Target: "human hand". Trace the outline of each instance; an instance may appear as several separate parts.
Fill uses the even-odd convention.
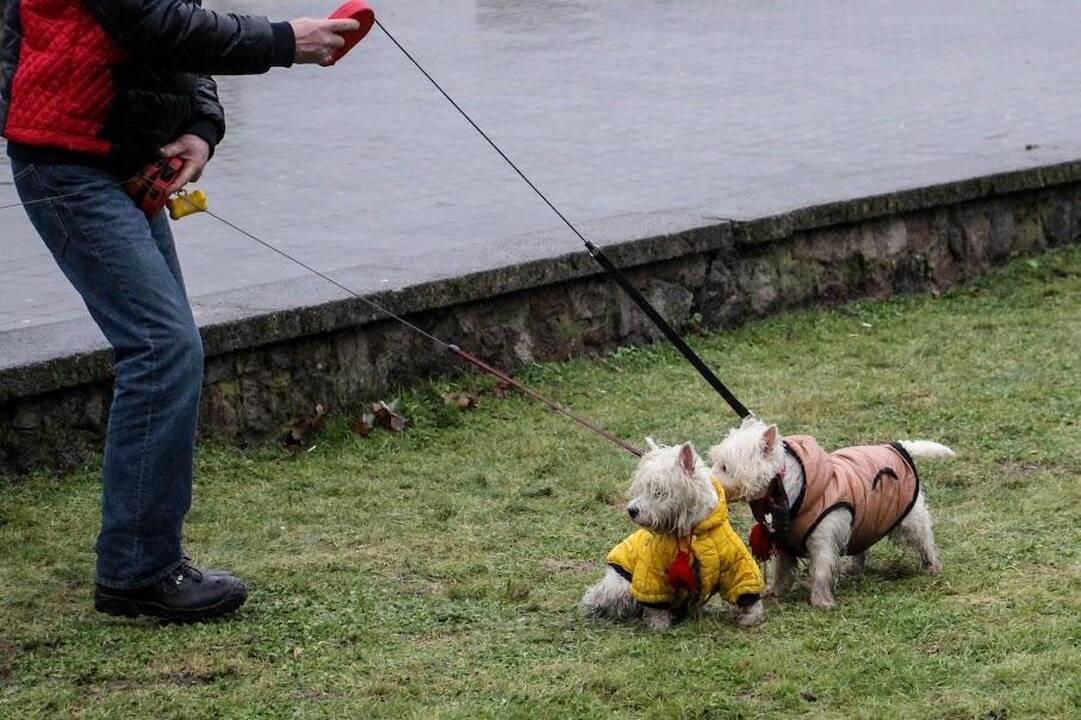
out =
[[[350,18],[321,20],[306,18],[300,18],[290,22],[294,32],[296,44],[295,62],[301,64],[318,64],[326,66],[330,65],[334,51],[342,47],[345,43],[344,35],[359,29],[360,25],[356,20]]]
[[[189,133],[185,133],[176,140],[160,149],[161,157],[166,158],[177,157],[183,161],[183,165],[167,191],[171,193],[179,190],[190,181],[197,181],[209,159],[210,149],[208,143],[199,136]]]

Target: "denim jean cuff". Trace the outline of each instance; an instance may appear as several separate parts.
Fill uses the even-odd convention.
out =
[[[105,578],[97,577],[96,583],[104,587],[119,590],[132,590],[152,585],[169,576],[177,570],[186,560],[182,557],[147,578],[135,581],[130,581],[112,580]]]

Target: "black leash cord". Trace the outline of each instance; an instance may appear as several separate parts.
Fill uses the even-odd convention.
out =
[[[464,110],[458,104],[387,29],[377,17],[374,21],[392,42],[460,114],[487,142],[536,194],[584,244],[590,254],[608,274],[612,276],[635,303],[676,347],[700,374],[722,397],[741,419],[752,414],[720,380],[679,334],[632,284],[622,271],[617,268],[603,251],[588,240]]]
[[[704,362],[648,301],[619,269],[614,266],[610,259],[591,243],[586,241],[590,253],[597,261],[608,272],[639,307],[654,323],[699,373],[722,397],[737,415],[742,419],[752,414],[720,380]]]

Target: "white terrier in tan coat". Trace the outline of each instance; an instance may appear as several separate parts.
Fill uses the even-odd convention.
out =
[[[780,595],[790,586],[797,556],[809,558],[811,583],[810,602],[818,608],[834,607],[833,586],[841,555],[853,555],[855,567],[862,569],[868,548],[886,535],[917,550],[926,572],[939,573],[941,565],[935,544],[931,519],[913,458],[950,458],[955,454],[946,446],[928,441],[903,441],[885,445],[850,447],[827,454],[810,436],[779,437],[776,427],[750,417],[710,451],[713,473],[720,481],[729,500],[747,500],[758,523],[752,530],[751,543],[755,556],[762,560],[774,557],[769,594]]]

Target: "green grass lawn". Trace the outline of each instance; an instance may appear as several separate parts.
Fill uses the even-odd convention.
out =
[[[922,466],[945,571],[938,578],[920,575],[915,558],[884,542],[872,550],[865,576],[841,579],[834,612],[812,610],[803,580],[788,598],[769,601],[767,623],[750,631],[736,628],[718,600],[705,618],[656,635],[641,626],[582,619],[575,607],[583,589],[600,575],[606,551],[632,528],[619,505],[634,459],[524,398],[495,396],[478,377],[437,383],[405,393],[401,403],[413,426],[403,436],[382,432],[363,440],[349,431],[349,415],[337,416],[309,453],[205,447],[199,453],[195,503],[187,525],[188,551],[200,562],[233,569],[251,584],[250,602],[230,621],[183,627],[106,618],[91,610],[93,543],[99,518],[97,465],[64,477],[42,475],[0,486],[0,717],[268,717],[1027,718],[1081,718],[1081,246],[1026,260],[948,293],[787,315],[692,340],[741,399],[787,433],[811,432],[827,446],[902,438],[935,438],[958,451],[955,462]],[[605,358],[539,366],[524,374],[531,383],[638,444],[646,434],[668,443],[691,439],[702,452],[735,421],[729,410],[672,350],[658,346],[618,351]],[[479,409],[465,411],[443,405],[440,392],[482,391]],[[745,505],[732,512],[741,534],[749,527]]]

